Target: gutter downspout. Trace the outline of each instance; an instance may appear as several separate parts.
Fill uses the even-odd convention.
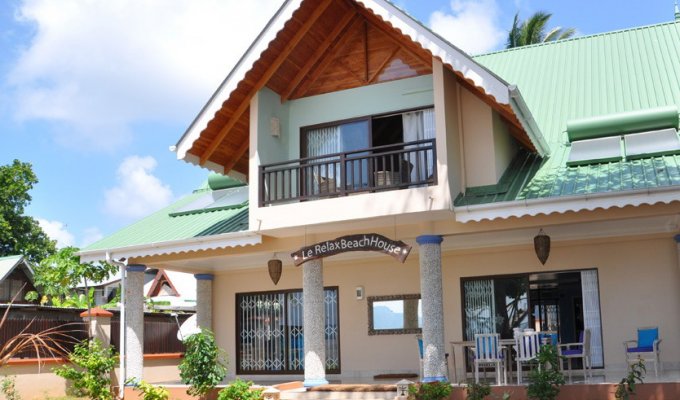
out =
[[[119,386],[119,399],[123,399],[126,378],[125,361],[125,330],[126,326],[125,321],[125,270],[128,264],[126,259],[116,260],[112,259],[108,250],[106,253],[106,262],[112,264],[119,266],[120,270],[121,292],[121,303],[119,317],[120,321],[119,322],[119,346],[120,350],[119,357],[119,369],[120,373]]]
[[[529,108],[516,85],[509,85],[508,87],[510,98],[510,105],[517,114],[531,141],[534,145],[539,155],[543,157],[550,157],[550,148],[542,134]]]

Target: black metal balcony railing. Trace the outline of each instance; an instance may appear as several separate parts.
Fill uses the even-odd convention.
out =
[[[434,139],[416,141],[319,156],[276,163],[259,166],[259,192],[260,206],[349,195],[357,193],[399,189],[436,184],[436,152]]]

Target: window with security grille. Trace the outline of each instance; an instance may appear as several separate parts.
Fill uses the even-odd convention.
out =
[[[304,369],[303,290],[288,290],[269,292],[236,294],[237,314],[237,374],[289,374],[302,373]],[[326,373],[340,373],[338,294],[338,287],[324,288],[325,317]]]

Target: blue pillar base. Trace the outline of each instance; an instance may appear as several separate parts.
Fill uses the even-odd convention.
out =
[[[305,387],[313,387],[323,385],[325,385],[329,383],[326,379],[308,379],[304,380],[303,385]]]
[[[438,376],[436,377],[424,377],[422,380],[423,383],[439,382],[443,382],[447,381],[446,377],[444,376]]]

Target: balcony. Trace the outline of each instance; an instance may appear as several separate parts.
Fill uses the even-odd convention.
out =
[[[435,185],[437,180],[435,139],[422,140],[337,153],[264,165],[259,167],[259,199],[260,207],[278,204],[313,200],[357,194]]]

